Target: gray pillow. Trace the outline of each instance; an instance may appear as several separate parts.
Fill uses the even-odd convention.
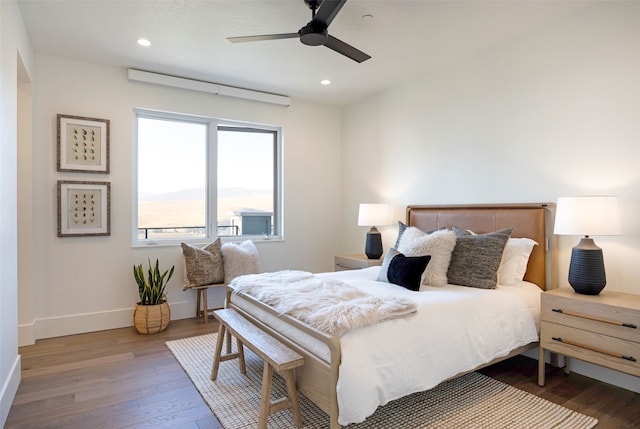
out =
[[[396,241],[394,246],[393,247],[397,249],[399,245],[403,234],[408,226],[401,221],[398,221],[398,233]]]
[[[221,242],[219,238],[202,248],[185,243],[181,243],[182,250],[185,262],[186,276],[190,286],[199,286],[224,282],[224,268],[222,259]]]
[[[489,233],[473,235],[459,228],[454,227],[454,233],[456,237],[456,243],[452,253],[447,275],[448,283],[453,284],[488,289],[494,289],[497,284],[497,273],[505,246],[510,236],[512,228],[505,229]]]

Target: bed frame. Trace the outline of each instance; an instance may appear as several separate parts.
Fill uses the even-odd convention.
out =
[[[512,204],[510,205],[488,205],[408,206],[406,212],[406,224],[426,230],[456,226],[480,233],[489,232],[509,227],[513,228],[512,237],[526,237],[534,239],[540,245],[534,246],[524,279],[534,283],[544,290],[549,289],[556,283],[555,242],[552,232],[554,204]],[[305,364],[296,370],[298,389],[310,400],[330,416],[330,429],[339,429],[337,394],[336,389],[341,359],[340,343],[338,338],[316,330],[305,324],[287,315],[281,315],[271,307],[245,295],[242,298],[266,312],[284,321],[325,344],[330,352],[330,362],[328,363],[236,305],[232,291],[230,287],[227,292],[227,307],[234,308],[262,329],[304,356]],[[537,342],[515,349],[510,354],[483,365],[486,366],[511,357],[538,346]],[[468,373],[480,368],[469,369]]]

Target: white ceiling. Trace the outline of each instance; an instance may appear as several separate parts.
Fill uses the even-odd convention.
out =
[[[461,59],[479,54],[492,47],[542,27],[594,3],[578,0],[507,0],[493,1],[475,0],[423,1],[395,0],[348,0],[329,28],[329,34],[371,55],[371,59],[360,64],[324,47],[305,46],[295,39],[232,44],[225,37],[296,32],[311,19],[311,12],[302,0],[118,0],[19,0],[19,5],[34,50],[39,53],[127,68],[134,68],[285,95],[318,102],[343,105]],[[153,43],[149,48],[137,46],[136,39],[146,37]],[[331,79],[332,86],[319,85],[320,79]],[[362,19],[365,14],[373,15],[373,19]]]

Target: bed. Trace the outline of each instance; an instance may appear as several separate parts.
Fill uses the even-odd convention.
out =
[[[550,204],[501,205],[407,206],[406,225],[426,231],[457,227],[480,234],[511,228],[511,237],[526,237],[538,243],[531,251],[522,282],[515,286],[499,286],[494,289],[481,289],[449,284],[445,286],[420,288],[424,293],[396,287],[394,293],[415,301],[417,311],[409,317],[402,317],[350,331],[341,336],[328,334],[285,314],[247,294],[238,295],[230,285],[227,296],[227,306],[236,309],[255,324],[297,351],[305,357],[305,365],[297,370],[298,389],[328,415],[332,429],[364,420],[379,406],[399,397],[434,387],[441,382],[521,353],[537,346],[539,323],[539,294],[551,284],[555,268],[555,243],[550,233],[554,206]],[[377,280],[381,267],[372,267],[363,270],[322,273],[317,277],[340,280],[367,292],[384,297],[394,286]]]

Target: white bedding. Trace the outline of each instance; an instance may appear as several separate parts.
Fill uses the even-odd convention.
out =
[[[362,270],[346,271],[318,274],[322,276],[340,279],[376,296],[382,297],[392,295],[404,297],[415,301],[418,312],[407,317],[387,321],[352,331],[341,337],[342,358],[337,388],[340,425],[364,421],[378,406],[415,392],[426,390],[459,373],[473,369],[498,357],[505,356],[512,350],[538,340],[540,289],[535,285],[525,282],[517,286],[499,286],[494,290],[449,285],[444,287],[429,287],[423,292],[413,292],[392,284],[375,281],[380,267],[373,267]],[[288,336],[295,338],[323,359],[328,360],[328,352],[322,344],[310,338],[297,338],[295,329],[280,327],[280,332],[285,329]],[[246,306],[234,297],[234,303]],[[277,325],[277,319],[266,323]],[[263,322],[268,318],[261,315]]]

